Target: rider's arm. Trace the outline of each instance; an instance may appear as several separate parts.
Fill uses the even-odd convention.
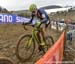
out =
[[[39,9],[37,14],[40,19],[44,19],[41,12],[40,13]]]
[[[32,13],[31,18],[29,22],[30,23],[32,23],[33,20],[35,15]]]
[[[32,12],[31,17],[32,18],[28,21],[30,22],[24,23],[25,25],[32,24],[32,22],[34,18],[34,14]]]
[[[42,23],[45,23],[45,28],[47,28],[48,27],[50,23],[50,19],[46,17],[42,20]]]
[[[49,26],[50,22],[49,19],[45,25],[45,29],[46,28]]]

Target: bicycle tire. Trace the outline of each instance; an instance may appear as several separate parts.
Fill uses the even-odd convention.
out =
[[[46,53],[46,50],[47,52],[49,48],[54,44],[54,40],[52,36],[47,36],[45,37],[46,41],[46,47],[44,49],[44,53]],[[48,42],[48,40],[49,40],[49,41]]]
[[[31,47],[30,46],[28,50],[25,50],[25,49],[23,50],[23,52],[26,51],[25,55],[24,53],[22,54],[22,52],[19,52],[22,51],[22,49],[19,48],[19,46],[21,46],[22,44],[26,44],[27,45],[27,44],[26,44],[27,42],[25,42],[26,40],[24,41],[24,43],[22,42],[21,42],[23,39],[27,38],[27,37],[30,38],[27,41],[33,37],[31,35],[23,35],[19,39],[17,44],[17,47],[16,47],[16,55],[18,59],[23,62],[28,61],[32,57],[33,54],[35,49],[35,43],[33,39],[31,43],[32,45],[30,45]],[[30,54],[27,53],[29,50],[30,49],[31,52],[30,52]],[[21,53],[22,55],[19,54]],[[23,47],[24,49],[25,47]],[[29,56],[27,57],[27,55]],[[30,48],[33,47],[33,48]],[[31,49],[33,49],[31,50]],[[25,45],[24,45],[25,46]]]
[[[0,64],[14,64],[12,60],[10,58],[4,57],[0,57]]]

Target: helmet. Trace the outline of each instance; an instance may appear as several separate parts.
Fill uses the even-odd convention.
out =
[[[29,12],[30,10],[31,12],[37,9],[37,6],[35,4],[31,4],[29,8]]]

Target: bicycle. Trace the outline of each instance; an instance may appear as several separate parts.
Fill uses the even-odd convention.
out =
[[[14,64],[12,60],[6,57],[0,57],[0,64]]]
[[[19,39],[17,43],[17,47],[16,47],[16,55],[18,59],[19,59],[24,62],[30,59],[34,53],[35,50],[35,43],[37,43],[38,49],[39,51],[43,51],[43,55],[48,50],[48,48],[50,48],[50,46],[52,46],[54,44],[54,41],[52,36],[47,36],[45,38],[44,31],[43,31],[43,28],[40,27],[40,26],[42,23],[39,24],[37,27],[36,26],[33,28],[33,30],[32,30],[32,34],[28,34],[27,36],[26,34],[22,35]],[[23,24],[23,26],[26,31],[28,29],[25,27],[25,24]],[[41,37],[40,37],[40,34],[41,34]],[[39,39],[41,39],[40,41]],[[23,40],[25,41],[23,42]],[[20,46],[22,46],[22,48]],[[24,50],[22,48],[24,48]],[[25,52],[24,54],[23,52]],[[24,51],[22,52],[22,51]],[[37,24],[37,23],[36,23]],[[39,27],[39,28],[38,28]],[[42,37],[42,38],[41,38]],[[27,39],[27,40],[26,39]],[[24,56],[25,55],[25,56]]]

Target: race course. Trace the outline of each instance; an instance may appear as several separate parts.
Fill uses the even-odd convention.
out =
[[[28,29],[28,31],[26,31],[24,30],[22,25],[20,24],[1,24],[0,27],[0,57],[8,57],[14,61],[14,64],[34,64],[42,55],[41,54],[37,52],[38,53],[34,53],[34,55],[31,59],[26,62],[23,63],[19,60],[18,59],[15,54],[15,50],[17,43],[18,38],[23,34],[30,34],[31,30],[32,32],[32,27],[27,27]],[[51,29],[51,31],[48,27],[48,30],[46,34],[46,35],[50,35],[53,36],[55,42],[57,39],[58,39],[60,34],[54,30]]]

